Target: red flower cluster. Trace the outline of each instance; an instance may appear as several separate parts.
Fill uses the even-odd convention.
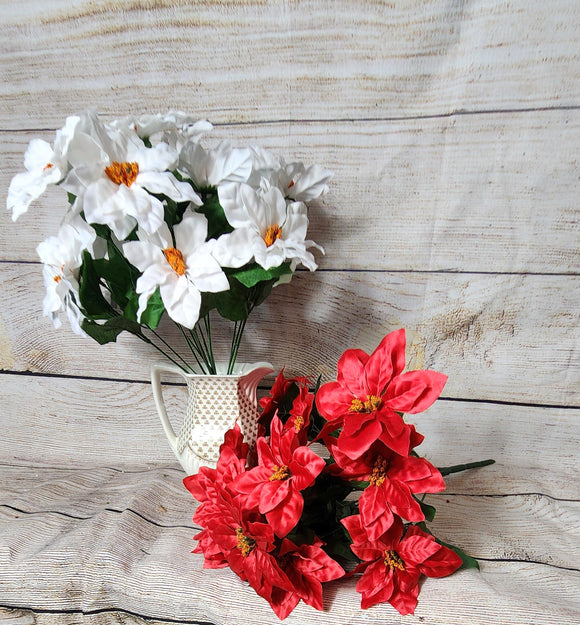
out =
[[[440,471],[414,451],[424,437],[403,420],[403,412],[416,413],[426,409],[438,398],[447,376],[431,371],[405,372],[405,331],[401,330],[388,334],[370,356],[360,350],[347,350],[339,360],[337,381],[322,385],[315,395],[309,391],[307,378],[285,379],[281,371],[268,398],[262,400],[261,434],[256,443],[257,461],[244,442],[238,427],[227,432],[216,469],[204,468],[183,482],[200,504],[192,518],[204,529],[194,537],[199,542],[194,552],[204,554],[204,568],[229,567],[268,601],[277,615],[283,620],[301,600],[317,609],[322,610],[322,583],[347,575],[341,565],[352,561],[355,574],[362,574],[356,588],[362,595],[362,609],[387,601],[403,615],[415,612],[420,576],[443,577],[471,560],[458,549],[447,547],[436,540],[426,527],[426,510],[431,518],[435,508],[425,505],[417,495],[442,491],[445,487]]]

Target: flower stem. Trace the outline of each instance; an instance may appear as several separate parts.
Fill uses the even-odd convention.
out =
[[[156,337],[159,340],[178,358],[184,363],[186,371],[192,372],[192,368],[186,360],[166,341],[153,329],[149,328],[150,330]],[[184,366],[179,365],[183,370]]]
[[[175,322],[182,334],[189,348],[197,363],[200,368],[202,374],[206,373],[205,369],[202,363],[200,362],[195,346],[190,338],[188,337],[180,323]]]
[[[462,471],[494,464],[496,460],[490,459],[486,460],[464,464],[449,466],[451,467],[438,468],[442,476],[444,476]]]

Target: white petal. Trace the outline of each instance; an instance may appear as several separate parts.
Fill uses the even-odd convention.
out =
[[[253,230],[246,228],[238,228],[231,233],[223,235],[217,240],[212,253],[218,262],[223,267],[229,267],[238,268],[249,262],[253,256],[253,246],[255,241],[260,238]]]
[[[123,253],[129,262],[143,272],[153,266],[162,265],[165,260],[161,249],[150,242],[142,241],[130,241],[123,244]]]
[[[122,184],[118,188],[117,194],[110,200],[118,206],[119,213],[124,210],[127,214],[132,216],[136,219],[138,224],[148,233],[153,233],[157,231],[164,222],[164,211],[163,204],[156,198],[149,194],[143,189],[135,185],[133,185],[129,188]]]
[[[213,166],[208,177],[208,183],[213,186],[217,186],[224,182],[235,182],[239,183],[244,182],[248,179],[252,169],[252,155],[250,149],[242,149],[232,148],[228,141],[224,141],[215,149],[211,155],[213,160]]]
[[[38,139],[32,139],[29,144],[24,157],[24,165],[28,171],[41,171],[46,165],[52,161],[54,153],[52,146],[44,140]]]
[[[285,222],[286,216],[286,203],[280,190],[276,187],[272,187],[264,194],[261,206],[263,212],[258,223],[261,232],[265,232],[266,229],[275,225],[281,225]]]
[[[248,185],[233,183],[226,183],[218,187],[218,197],[225,214],[226,218],[231,226],[235,228],[250,227],[255,223],[248,214],[242,196],[242,189]]]
[[[190,201],[194,202],[198,207],[202,202],[189,183],[179,181],[171,172],[165,172],[145,171],[139,173],[134,184],[147,189],[150,193],[159,194],[163,194],[177,202]]]
[[[197,289],[187,281],[184,275],[174,283],[169,283],[160,287],[161,296],[167,311],[170,317],[185,327],[192,329],[199,319],[199,314],[201,303],[201,295]]]
[[[182,221],[174,227],[176,246],[186,257],[194,252],[204,244],[207,236],[208,225],[207,220],[204,215],[191,212],[186,212]]]
[[[45,178],[29,172],[23,172],[15,175],[12,179],[8,190],[7,199],[7,209],[12,211],[12,219],[15,221],[23,214],[27,211],[31,203],[39,197],[46,190],[47,184]]]
[[[254,257],[256,262],[262,267],[267,270],[281,265],[286,259],[282,241],[280,240],[275,241],[273,245],[267,247],[265,243],[260,238],[261,244],[254,246]]]
[[[217,260],[207,251],[202,250],[187,259],[187,267],[186,274],[196,288],[203,292],[221,292],[229,289],[229,283]]]
[[[328,190],[327,184],[334,174],[318,165],[313,165],[309,167],[294,181],[294,185],[288,189],[288,196],[296,200],[305,201],[310,201],[316,199],[325,194]]]

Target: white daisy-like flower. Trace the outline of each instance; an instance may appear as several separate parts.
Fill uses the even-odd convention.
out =
[[[221,236],[216,243],[214,255],[222,266],[238,268],[253,260],[266,270],[280,266],[283,262],[290,261],[292,271],[301,263],[313,272],[317,267],[313,255],[306,249],[315,247],[323,252],[322,248],[311,241],[306,240],[308,224],[306,204],[299,202],[287,203],[278,187],[270,187],[264,191],[255,189],[246,184],[229,184],[219,187],[218,192],[220,202],[229,223],[234,228],[233,232]]]
[[[43,264],[43,274],[46,292],[43,304],[44,315],[51,318],[55,327],[59,329],[61,325],[60,314],[65,312],[75,333],[84,335],[81,326],[83,316],[78,305],[79,284],[78,280],[79,272],[82,262],[82,255],[85,250],[92,252],[92,247],[96,237],[95,231],[78,216],[73,216],[69,222],[63,224],[56,236],[51,236],[37,246],[37,252]]]
[[[308,202],[317,199],[328,192],[328,182],[332,179],[333,173],[318,165],[306,167],[301,161],[286,163],[283,159],[262,148],[253,148],[253,171],[248,183],[255,187],[264,186],[266,180],[268,185],[278,187],[282,192],[285,198],[296,201]]]
[[[190,176],[198,188],[202,188],[211,186],[215,187],[228,182],[246,182],[252,170],[252,154],[250,149],[244,148],[233,148],[228,141],[223,141],[214,149],[204,149],[198,142],[190,141],[185,144],[180,154],[179,168]]]
[[[182,221],[174,227],[175,243],[166,223],[152,236],[139,232],[143,240],[126,242],[123,246],[123,251],[127,259],[143,273],[137,280],[136,289],[139,294],[138,320],[146,308],[149,299],[158,287],[165,307],[170,317],[184,327],[193,328],[199,319],[202,292],[221,292],[229,289],[229,283],[221,267],[212,254],[216,240],[206,241],[207,231],[207,221],[205,216],[187,210]]]
[[[131,116],[112,122],[111,126],[118,128],[133,129],[141,139],[148,138],[154,142],[159,139],[179,151],[187,141],[199,141],[202,137],[213,129],[213,125],[205,120],[199,120],[195,117],[180,111],[170,111],[165,114],[147,114],[139,116]]]
[[[21,215],[27,211],[32,201],[36,200],[46,189],[48,185],[59,183],[66,175],[70,167],[67,158],[68,147],[74,135],[80,118],[72,115],[66,121],[64,127],[57,132],[53,147],[42,139],[33,139],[30,143],[25,154],[24,163],[27,171],[17,174],[12,178],[7,195],[7,209],[12,211],[12,217],[14,221]]]
[[[177,164],[177,152],[164,142],[148,148],[134,131],[104,127],[94,113],[89,116],[87,132],[78,133],[71,145],[69,159],[73,167],[63,184],[64,188],[78,197],[88,223],[106,224],[119,240],[124,240],[137,225],[151,235],[163,224],[164,212],[163,203],[151,194],[162,194],[177,202],[190,201],[200,206],[201,200],[189,184],[178,180],[171,172]]]

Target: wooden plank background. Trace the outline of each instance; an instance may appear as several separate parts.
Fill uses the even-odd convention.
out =
[[[327,249],[318,273],[299,272],[291,285],[280,287],[249,322],[241,359],[269,361],[292,372],[333,378],[337,358],[349,346],[371,351],[387,331],[407,327],[409,368],[431,367],[451,376],[440,401],[413,420],[427,437],[422,452],[440,466],[493,456],[497,465],[447,479],[448,491],[428,499],[438,508],[434,531],[480,558],[482,569],[424,583],[415,617],[401,617],[387,604],[361,613],[353,580],[328,585],[323,614],[301,604],[287,623],[570,624],[579,622],[580,497],[577,451],[580,409],[579,304],[580,5],[573,0],[532,0],[320,1],[53,0],[0,1],[0,197],[4,200],[10,178],[22,168],[23,153],[32,136],[50,140],[67,116],[94,106],[107,118],[176,108],[199,115],[217,125],[211,138],[258,144],[291,158],[324,165],[336,172],[328,195],[312,206],[310,235]],[[162,434],[147,379],[154,353],[128,336],[105,348],[52,326],[41,314],[42,276],[34,248],[56,230],[64,209],[62,195],[55,188],[14,225],[7,211],[0,212],[0,621],[14,624],[189,623],[224,625],[278,623],[266,604],[229,571],[202,571],[200,557],[191,554],[193,501],[180,483],[183,476]],[[183,387],[172,385],[165,390],[170,413],[178,415],[183,405]],[[217,350],[226,353],[225,329]]]

